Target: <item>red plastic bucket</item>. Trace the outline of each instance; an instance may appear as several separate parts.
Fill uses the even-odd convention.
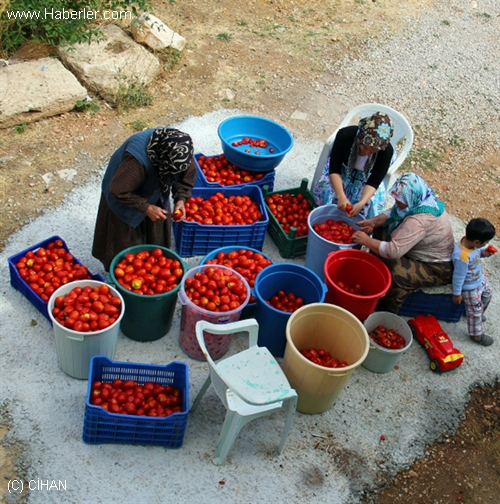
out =
[[[349,311],[363,322],[367,317],[373,313],[380,299],[386,294],[390,287],[392,278],[389,269],[379,258],[367,252],[354,249],[345,249],[330,253],[326,259],[324,268],[325,280],[328,290],[325,302],[339,306]],[[337,285],[340,281],[349,287],[358,284],[362,286],[362,294],[353,294],[341,288]]]

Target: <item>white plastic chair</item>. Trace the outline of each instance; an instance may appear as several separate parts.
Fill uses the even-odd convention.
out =
[[[197,396],[191,408],[191,412],[195,410],[211,382],[227,410],[225,419],[213,459],[214,464],[219,465],[223,463],[241,428],[249,421],[282,409],[287,412],[285,425],[278,450],[281,453],[290,429],[296,409],[297,395],[290,385],[280,366],[267,348],[257,346],[258,324],[255,318],[221,325],[213,324],[206,321],[198,321],[196,325],[197,339],[209,365],[209,375]],[[208,353],[202,331],[218,334],[241,332],[249,332],[249,348],[215,363]]]
[[[414,136],[411,126],[404,116],[391,107],[375,103],[369,103],[360,105],[350,110],[338,128],[326,141],[324,145],[316,168],[311,187],[314,188],[318,180],[322,175],[325,165],[338,131],[342,128],[350,125],[355,117],[359,115],[359,118],[368,117],[377,112],[381,112],[386,114],[391,118],[394,128],[394,133],[391,139],[391,143],[395,149],[398,142],[405,136],[405,142],[401,149],[398,153],[398,157],[390,167],[384,179],[386,191],[391,187],[391,180],[394,175],[406,158],[411,148]]]

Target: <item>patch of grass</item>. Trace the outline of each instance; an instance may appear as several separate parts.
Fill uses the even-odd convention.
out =
[[[147,91],[145,83],[140,81],[136,78],[129,78],[125,76],[116,77],[121,81],[114,99],[114,104],[118,111],[121,112],[143,106],[150,105],[153,101],[152,95]]]
[[[449,26],[451,24],[449,20],[443,20],[442,23],[443,24],[447,26]]]
[[[18,134],[23,134],[26,130],[27,126],[27,122],[24,122],[20,124],[13,127],[14,131]]]
[[[129,125],[131,129],[137,132],[142,131],[146,129],[148,129],[149,125],[145,120],[141,119],[140,119],[133,122]]]
[[[432,64],[427,66],[429,67],[427,68],[432,69],[436,69],[438,68],[438,64]]]
[[[181,60],[182,52],[176,49],[172,48],[167,48],[161,52],[160,57],[163,64],[163,70],[168,72],[174,68],[176,64]]]
[[[492,16],[491,15],[485,12],[482,14],[485,18],[490,19]]]
[[[437,171],[436,163],[439,161],[440,157],[439,153],[434,150],[422,147],[419,148],[412,150],[403,164],[409,167],[413,166],[413,161],[416,166],[424,170],[428,170]]]
[[[216,35],[217,40],[222,41],[229,41],[233,38],[232,34],[225,32],[223,32]]]
[[[464,139],[455,134],[448,140],[449,145],[453,146],[454,147],[462,147],[464,144]]]
[[[248,24],[245,20],[241,20],[237,23],[241,26],[247,26]]]

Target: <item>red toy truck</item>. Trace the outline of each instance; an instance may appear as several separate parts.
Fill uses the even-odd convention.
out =
[[[458,367],[463,363],[464,356],[460,351],[455,348],[449,337],[441,327],[437,319],[431,315],[418,315],[407,322],[414,336],[425,348],[431,360],[430,365],[431,370],[437,372],[444,372]]]

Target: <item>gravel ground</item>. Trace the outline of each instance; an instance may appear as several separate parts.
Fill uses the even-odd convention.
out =
[[[210,461],[222,424],[225,409],[210,388],[197,411],[189,416],[184,444],[180,450],[120,445],[88,446],[81,441],[86,383],[66,376],[58,367],[52,327],[20,293],[6,285],[2,291],[1,321],[3,350],[0,356],[0,412],[11,426],[5,443],[24,449],[11,479],[67,481],[67,491],[30,491],[28,503],[63,502],[244,502],[269,501],[355,503],[366,489],[376,488],[382,474],[394,474],[425,453],[429,443],[456,430],[473,386],[493,383],[499,379],[499,274],[500,254],[483,262],[494,294],[485,329],[498,341],[487,349],[468,342],[465,321],[441,324],[467,358],[459,370],[439,376],[429,371],[427,354],[414,343],[393,372],[378,376],[361,367],[356,370],[333,409],[320,415],[297,415],[282,456],[275,455],[284,418],[277,414],[253,422],[244,428],[225,465],[216,468]],[[411,123],[452,140],[456,134],[473,148],[497,149],[499,67],[492,45],[499,43],[499,5],[494,1],[466,2],[437,1],[432,13],[410,21],[403,35],[386,45],[374,39],[357,60],[333,62],[330,70],[344,77],[345,85],[323,91],[328,94],[348,95],[354,102],[389,101],[409,118]],[[9,239],[0,261],[3,276],[8,276],[7,257],[56,233],[64,238],[74,254],[94,272],[102,272],[100,263],[90,256],[90,247],[98,202],[102,166],[86,187],[75,189],[60,208],[39,217]],[[169,335],[153,343],[137,343],[120,334],[115,359],[159,364],[179,360],[189,363],[191,401],[206,377],[206,366],[185,356],[178,345],[179,306]],[[311,179],[322,144],[295,134],[295,146],[277,170],[275,189],[296,187],[304,175]],[[193,135],[197,151],[212,155],[221,152],[216,129],[221,120],[235,112],[218,111],[199,118],[190,118],[178,126]],[[278,262],[283,260],[268,235],[263,250]],[[453,219],[457,239],[463,232],[464,223]],[[6,502],[16,502],[20,496],[6,493]],[[198,264],[200,257],[189,259],[190,266]],[[242,342],[234,341],[230,351],[234,351]]]
[[[400,362],[399,369],[383,375],[374,374],[362,367],[357,368],[334,407],[321,415],[297,415],[283,453],[279,456],[275,453],[284,419],[280,413],[258,420],[246,426],[235,444],[225,465],[216,468],[210,461],[223,422],[224,408],[210,388],[198,410],[189,417],[184,443],[180,450],[108,444],[97,446],[85,445],[81,439],[87,382],[70,378],[59,369],[52,330],[49,324],[19,292],[6,286],[3,292],[2,329],[3,350],[0,359],[3,372],[0,381],[2,413],[8,417],[11,428],[6,440],[10,446],[21,444],[24,450],[17,466],[17,475],[25,480],[61,480],[67,482],[67,491],[31,491],[27,502],[115,502],[119,498],[128,502],[174,502],[199,501],[201,494],[205,502],[305,501],[345,503],[357,502],[363,491],[375,485],[381,474],[393,474],[424,453],[428,444],[445,433],[452,433],[458,424],[473,385],[493,383],[498,379],[499,344],[486,349],[468,342],[464,320],[457,324],[443,323],[443,327],[467,358],[459,370],[442,376],[431,373],[425,353],[415,342]],[[90,256],[90,246],[99,195],[100,171],[88,186],[74,190],[60,208],[35,220],[11,238],[1,256],[2,274],[8,276],[7,257],[56,233],[65,239],[73,253],[93,271],[103,273],[99,262]],[[119,335],[115,360],[164,364],[178,359],[189,364],[191,402],[206,376],[206,366],[185,356],[178,345],[179,311],[177,306],[172,328],[167,336],[155,342],[140,343]],[[276,188],[297,187],[303,175],[311,177],[313,168],[306,160],[317,159],[322,144],[296,136],[294,147],[277,170]],[[215,127],[232,112],[220,111],[186,121],[178,126],[192,135],[199,150],[208,155],[221,151]],[[498,338],[499,296],[494,296],[486,329]],[[498,255],[485,263],[494,292],[499,292]],[[284,261],[268,235],[263,250],[277,261]],[[463,232],[463,223],[454,219],[457,237]],[[191,266],[197,265],[201,257],[188,259]],[[10,494],[7,502],[16,502],[16,495]],[[230,351],[242,344],[237,338]]]

